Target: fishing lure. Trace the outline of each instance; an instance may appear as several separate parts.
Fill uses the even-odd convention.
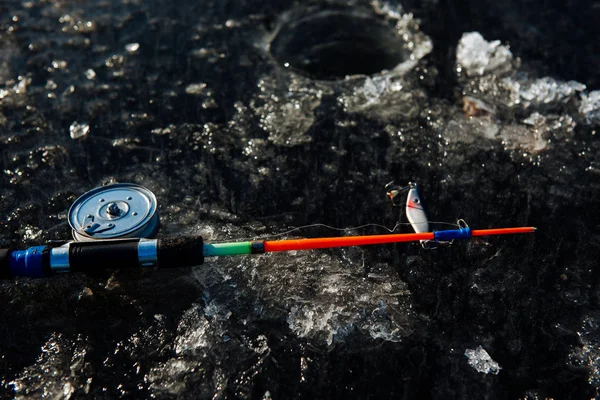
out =
[[[387,196],[391,199],[392,205],[397,207],[402,205],[399,201],[399,195],[408,190],[408,193],[405,205],[405,212],[408,220],[416,233],[426,232],[429,231],[429,222],[419,194],[417,184],[413,182],[409,182],[408,186],[399,187],[392,181],[385,186]]]
[[[413,182],[409,182],[408,186],[400,187],[396,186],[393,180],[386,185],[386,194],[390,199],[393,206],[399,207],[401,204],[398,199],[403,192],[408,191],[408,192],[405,204],[405,214],[415,233],[429,232],[429,221],[422,201],[418,191],[418,185]],[[426,249],[433,249],[438,247],[441,243],[448,244],[452,242],[444,242],[420,241],[422,247]]]

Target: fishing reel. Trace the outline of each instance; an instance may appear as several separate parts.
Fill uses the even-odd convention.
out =
[[[45,277],[66,272],[102,270],[107,267],[116,268],[126,268],[155,266],[168,267],[192,266],[202,264],[206,253],[202,237],[197,235],[153,239],[158,231],[159,221],[156,197],[149,189],[135,184],[119,183],[93,189],[79,197],[69,209],[68,219],[74,242],[56,241],[40,246],[31,247],[25,250],[0,249],[0,277]]]
[[[159,226],[159,216],[156,197],[150,190],[142,186],[130,183],[118,183],[96,188],[87,192],[75,200],[68,213],[68,222],[72,230],[72,235],[75,241],[87,241],[132,238],[152,238],[156,236]]]

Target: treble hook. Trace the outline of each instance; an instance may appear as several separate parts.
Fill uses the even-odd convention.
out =
[[[415,187],[417,183],[409,182],[408,186],[401,187],[395,184],[395,181],[392,180],[385,185],[386,194],[391,201],[393,206],[402,206],[402,204],[396,199],[398,195]]]

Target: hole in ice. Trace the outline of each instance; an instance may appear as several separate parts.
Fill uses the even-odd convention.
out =
[[[382,18],[367,10],[357,9],[340,6],[317,10],[313,9],[301,13],[297,12],[284,15],[279,24],[278,30],[270,45],[271,54],[283,65],[305,73],[314,79],[329,80],[342,79],[346,76],[359,74],[368,75],[393,68],[407,59],[409,55],[404,46],[404,42],[393,26]]]

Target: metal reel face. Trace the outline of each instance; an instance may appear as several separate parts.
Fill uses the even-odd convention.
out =
[[[73,236],[76,241],[87,241],[126,238],[147,238],[152,237],[157,233],[159,222],[156,197],[149,189],[135,184],[125,183],[120,183],[96,188],[80,196],[72,205],[68,214],[68,222],[72,229]]]

